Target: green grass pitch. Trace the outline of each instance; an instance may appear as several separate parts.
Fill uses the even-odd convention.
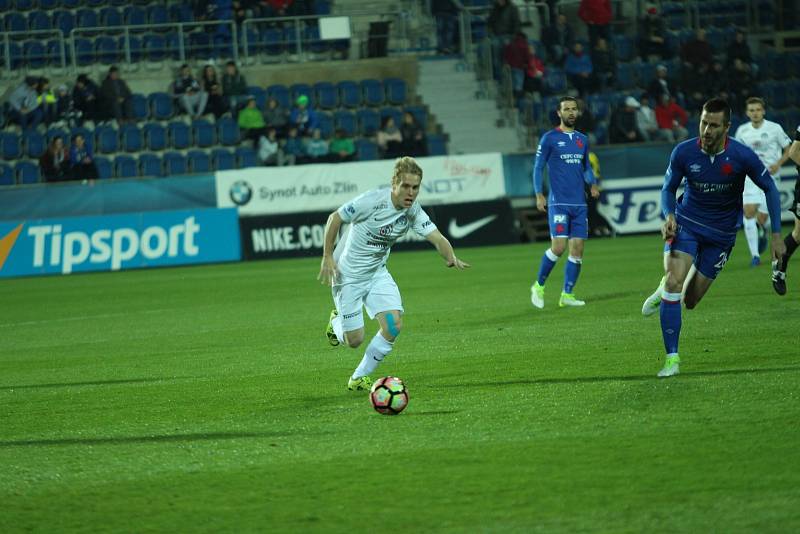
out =
[[[545,310],[532,309],[528,291],[546,243],[456,251],[474,267],[466,272],[447,270],[434,250],[393,254],[389,263],[405,302],[404,331],[379,372],[403,377],[412,396],[408,410],[395,418],[374,413],[365,395],[344,388],[363,351],[328,346],[323,333],[331,306],[330,290],[317,283],[318,258],[0,281],[0,532],[128,531],[133,532],[383,532],[800,532],[800,259],[785,298],[772,293],[768,265],[750,269],[744,239],[698,309],[684,313],[681,376],[656,380],[664,355],[658,317],[642,318],[639,306],[661,277],[658,236],[589,241],[576,294],[589,302],[584,309],[558,309],[557,300],[563,278],[563,258],[548,281]]]

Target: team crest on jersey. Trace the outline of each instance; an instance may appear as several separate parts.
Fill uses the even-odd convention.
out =
[[[584,145],[583,144],[582,140],[579,138],[576,139],[576,144],[578,147],[579,148],[583,148]]]
[[[355,207],[351,204],[349,204],[345,209],[346,212],[352,215],[353,214],[355,213]]]
[[[691,164],[689,167],[690,171],[695,173],[699,173],[701,169],[701,166],[698,164]]]
[[[728,164],[727,162],[722,165],[721,170],[722,173],[727,176],[731,174],[733,171],[733,167],[729,162]]]

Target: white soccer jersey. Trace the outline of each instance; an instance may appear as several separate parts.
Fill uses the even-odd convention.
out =
[[[756,153],[763,164],[768,167],[779,161],[782,156],[784,148],[791,144],[791,140],[780,125],[774,122],[768,120],[764,120],[761,126],[757,129],[752,126],[749,122],[738,127],[735,138],[749,147]]]
[[[386,264],[392,245],[410,229],[425,237],[437,228],[416,200],[409,209],[397,209],[393,204],[391,198],[391,188],[386,187],[365,192],[339,208],[338,212],[343,221],[351,224],[350,229],[337,244],[334,255],[340,273],[345,280],[353,281],[371,278],[378,269]]]

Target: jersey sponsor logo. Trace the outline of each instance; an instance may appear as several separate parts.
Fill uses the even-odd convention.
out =
[[[239,180],[232,184],[229,190],[229,195],[232,202],[238,206],[246,205],[252,199],[253,191],[249,183],[243,180]]]
[[[566,144],[567,143],[563,141],[559,141],[557,144],[557,146],[562,147],[564,147]]]
[[[449,234],[455,239],[460,239],[472,233],[489,224],[497,218],[497,215],[491,215],[464,225],[458,224],[455,218],[450,221],[448,228]]]
[[[566,222],[566,215],[562,214],[557,214],[553,216],[553,219],[555,223],[561,223]]]
[[[581,164],[583,159],[583,154],[560,154],[560,158],[564,163],[573,164]]]

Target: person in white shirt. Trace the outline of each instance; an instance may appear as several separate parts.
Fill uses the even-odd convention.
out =
[[[649,98],[646,93],[640,97],[639,106],[636,112],[636,120],[637,126],[641,134],[645,141],[667,141],[668,137],[658,126],[653,108],[649,106]]]
[[[378,320],[380,328],[369,344],[361,361],[348,382],[348,390],[369,390],[372,384],[371,374],[389,353],[402,327],[403,306],[397,285],[386,267],[392,245],[410,229],[431,242],[448,266],[461,270],[471,266],[457,257],[449,241],[441,234],[417,201],[423,172],[417,162],[411,157],[402,157],[396,161],[390,187],[384,187],[365,192],[330,214],[325,229],[322,261],[318,278],[324,285],[331,285],[335,308],[331,313],[326,334],[331,345],[335,346],[345,343],[355,349],[363,343],[365,331],[362,306],[366,308],[369,317]],[[334,248],[342,223],[350,223],[349,231],[343,234]]]
[[[756,97],[751,97],[746,100],[746,113],[751,122],[739,126],[734,137],[752,149],[767,168],[772,177],[776,180],[781,166],[789,159],[789,148],[792,142],[780,125],[764,118],[766,105],[763,99]],[[765,249],[767,243],[765,225],[768,214],[764,192],[746,176],[743,195],[744,229],[751,257],[751,267],[760,266],[760,255]]]

